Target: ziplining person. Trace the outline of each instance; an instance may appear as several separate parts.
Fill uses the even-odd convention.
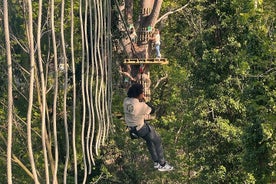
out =
[[[127,96],[124,100],[123,105],[124,109],[125,121],[129,129],[131,138],[135,139],[140,137],[145,140],[150,154],[152,159],[154,163],[154,168],[160,171],[168,171],[173,170],[173,167],[169,165],[166,161],[164,157],[164,152],[162,144],[160,137],[152,126],[148,124],[148,121],[145,121],[145,116],[150,115],[148,114],[153,114],[155,110],[153,106],[149,103],[145,101],[144,93],[144,89],[142,85],[138,83],[135,83],[128,89]]]

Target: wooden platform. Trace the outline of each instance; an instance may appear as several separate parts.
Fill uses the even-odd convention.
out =
[[[133,58],[129,59],[124,59],[124,64],[136,65],[141,64],[167,64],[169,63],[167,59],[165,58],[146,58],[148,59],[142,58]]]

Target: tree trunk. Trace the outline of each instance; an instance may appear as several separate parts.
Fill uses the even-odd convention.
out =
[[[125,3],[125,7],[121,6],[120,9],[125,12],[125,17],[121,18],[122,20],[125,24],[123,29],[120,30],[124,31],[128,31],[127,32],[129,36],[128,36],[122,40],[123,45],[126,53],[129,57],[147,58],[151,55],[148,51],[149,38],[151,37],[154,28],[159,15],[162,3],[162,0],[141,0],[140,2],[141,6],[140,15],[139,14],[140,19],[135,22],[134,23],[133,16],[133,0],[126,0]],[[137,35],[138,41],[137,39],[137,44],[130,40],[131,36],[130,33],[131,35],[130,27],[131,29],[133,25],[138,27],[137,31]],[[134,48],[132,48],[133,46],[134,43]],[[136,29],[135,26],[134,29]]]
[[[127,32],[127,37],[123,38],[122,41],[124,49],[129,58],[147,59],[151,57],[152,34],[155,28],[155,25],[159,15],[162,3],[162,0],[141,0],[140,3],[141,6],[139,18],[136,22],[133,23],[133,0],[125,0],[125,18],[123,17],[121,16],[122,21],[123,21],[125,28],[120,30]],[[132,66],[124,66],[125,70],[120,71],[125,77],[129,79],[129,81],[134,81],[144,83],[144,87],[147,88],[148,94],[145,95],[150,96],[150,84],[151,84],[149,72],[149,66],[144,64],[139,66],[138,65]],[[136,33],[136,26],[137,28],[137,36]],[[130,85],[126,85],[127,88]],[[126,21],[125,23],[124,18]]]

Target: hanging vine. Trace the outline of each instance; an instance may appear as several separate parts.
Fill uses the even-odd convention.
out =
[[[35,183],[38,183],[37,176],[37,172],[35,164],[33,152],[32,133],[31,128],[32,130],[32,113],[33,107],[34,87],[35,62],[34,51],[34,42],[33,25],[32,4],[31,0],[28,0],[27,3],[28,17],[27,24],[26,29],[27,27],[26,34],[29,46],[29,50],[28,48],[30,59],[30,70],[29,68],[30,75],[30,79],[29,84],[30,82],[29,89],[29,93],[27,117],[27,138],[28,148],[29,158],[32,168],[32,172],[34,176],[34,179]],[[49,170],[45,169],[46,174],[46,178],[49,176],[47,171]],[[45,159],[45,164],[47,161],[47,159]]]
[[[34,2],[27,0],[20,4],[13,4],[9,8],[19,16],[23,17],[26,24],[9,26],[8,19],[15,18],[8,15],[8,2],[4,0],[5,29],[7,61],[9,72],[9,101],[8,105],[4,104],[9,113],[7,124],[8,132],[2,138],[7,145],[7,182],[11,184],[18,173],[12,169],[12,165],[19,165],[26,177],[26,182],[43,183],[66,183],[74,179],[74,183],[87,183],[88,175],[92,174],[95,163],[95,155],[100,155],[100,149],[107,139],[111,121],[111,44],[111,13],[111,1],[85,0],[67,2],[63,0],[59,1],[52,0],[48,2],[41,0]],[[12,69],[21,75],[28,75],[30,79],[25,81],[17,98],[26,100],[28,108],[25,116],[20,112],[22,107],[12,101]],[[16,136],[17,130],[26,138],[28,159],[16,156],[17,152],[12,151],[12,135]],[[23,122],[21,130],[13,129],[14,113]],[[18,60],[18,67],[14,67],[11,62],[26,53],[29,57],[29,62]],[[23,148],[24,143],[15,142],[17,149]],[[15,41],[10,45],[9,37],[10,33]],[[24,37],[19,34],[18,30],[26,33]],[[12,111],[12,105],[19,111]],[[9,49],[16,46],[20,49]],[[25,91],[29,91],[26,99]],[[36,39],[34,42],[34,33],[36,33]],[[35,130],[35,136],[32,135]]]
[[[4,25],[5,41],[6,48],[7,66],[10,66],[7,68],[8,78],[8,110],[7,108],[8,113],[7,126],[8,126],[7,145],[7,168],[7,182],[8,184],[12,184],[12,145],[13,117],[13,102],[12,83],[12,79],[13,81],[12,74],[12,60],[11,55],[10,36],[9,30],[8,13],[8,2],[9,1],[5,0],[3,2]]]

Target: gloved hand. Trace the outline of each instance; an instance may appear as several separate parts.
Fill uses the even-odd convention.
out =
[[[151,102],[146,102],[146,103],[151,109],[150,115],[151,114],[155,113],[155,108]]]

